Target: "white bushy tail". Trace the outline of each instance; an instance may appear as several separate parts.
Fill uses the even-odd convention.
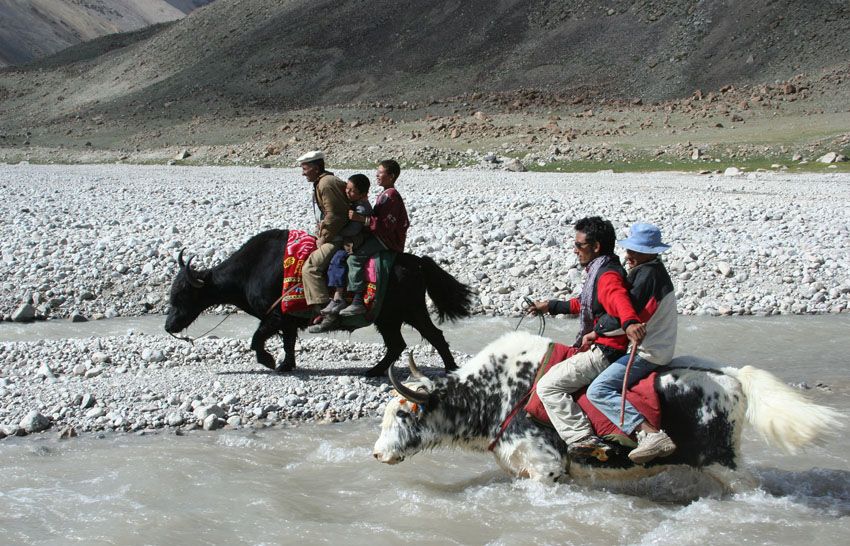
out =
[[[724,368],[724,372],[737,378],[740,382],[747,401],[746,417],[748,421],[768,443],[778,446],[789,453],[795,453],[799,447],[821,443],[827,436],[844,427],[841,413],[828,407],[817,405],[767,371],[750,366],[745,366],[739,369]]]

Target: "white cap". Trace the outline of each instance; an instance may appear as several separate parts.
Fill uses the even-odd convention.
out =
[[[318,150],[313,150],[315,151],[310,151],[304,154],[297,159],[298,164],[307,163],[319,160],[324,160],[325,156],[323,152]]]

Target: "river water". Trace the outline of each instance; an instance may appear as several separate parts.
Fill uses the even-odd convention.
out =
[[[793,457],[776,451],[745,431],[744,455],[756,486],[725,496],[715,482],[688,472],[673,471],[638,483],[615,487],[563,484],[552,487],[505,477],[488,455],[446,450],[422,453],[392,467],[373,462],[370,451],[379,430],[378,418],[333,425],[303,425],[254,431],[193,432],[181,437],[167,432],[151,435],[111,434],[58,441],[52,433],[0,441],[0,544],[401,544],[743,544],[846,544],[850,531],[850,439],[842,434]],[[758,318],[681,317],[678,354],[698,354],[737,365],[752,364],[771,371],[790,383],[808,383],[811,398],[850,414],[850,384],[845,347],[850,318],[844,315]],[[0,340],[120,335],[131,329],[153,333],[162,331],[162,316],[72,324],[65,322],[0,326]],[[454,349],[471,353],[516,324],[516,319],[475,319],[444,329]],[[216,335],[248,337],[256,322],[244,316],[235,316],[216,330]],[[569,341],[576,322],[550,319],[545,334]],[[365,330],[351,336],[356,341],[375,341],[375,333]],[[203,317],[196,334],[215,324],[215,317]],[[527,319],[521,326],[535,332],[537,324]],[[418,337],[407,331],[408,343],[418,343]]]

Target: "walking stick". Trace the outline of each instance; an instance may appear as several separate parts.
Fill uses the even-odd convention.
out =
[[[628,362],[627,364],[623,381],[621,406],[619,427],[623,427],[624,423],[624,415],[626,399],[626,394],[628,383],[628,379],[629,373],[635,358],[638,345],[637,343],[633,343]]]

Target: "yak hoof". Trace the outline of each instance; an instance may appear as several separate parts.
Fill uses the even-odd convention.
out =
[[[445,372],[448,373],[458,370],[459,368],[456,364],[452,362],[453,363],[446,363],[444,364]]]
[[[385,376],[389,365],[379,364],[364,372],[364,376],[369,377],[381,377]]]
[[[296,366],[295,362],[289,362],[285,361],[274,370],[278,373],[285,373],[294,370]]]
[[[257,362],[261,364],[267,368],[274,370],[276,365],[275,358],[271,354],[267,352],[261,353],[257,352]]]

